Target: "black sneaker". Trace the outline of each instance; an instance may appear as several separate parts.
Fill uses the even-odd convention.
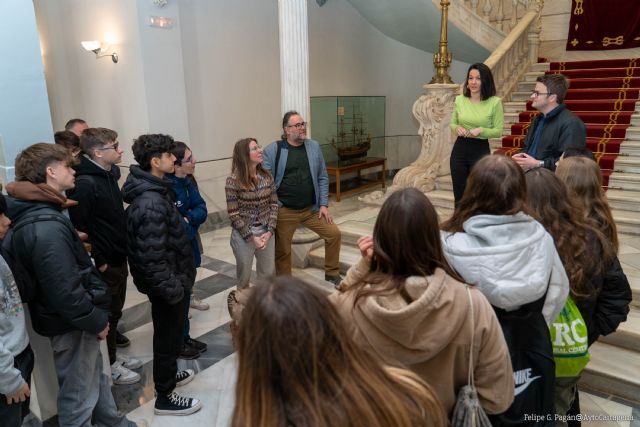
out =
[[[182,359],[189,360],[191,360],[196,359],[200,357],[200,353],[197,349],[186,344],[183,344],[183,345],[178,357]]]
[[[336,276],[333,276],[325,275],[325,281],[332,283],[334,286],[334,288],[338,289],[343,279],[340,275]]]
[[[174,392],[169,395],[158,395],[154,407],[154,413],[157,415],[188,415],[196,412],[201,409],[202,405],[199,399],[185,397],[181,396]]]
[[[116,331],[116,347],[120,348],[124,348],[129,346],[130,345],[130,341],[128,338],[118,331]]]
[[[193,348],[197,350],[201,353],[205,352],[208,348],[206,343],[193,339],[189,336],[185,341],[185,345]]]
[[[177,372],[176,377],[176,387],[182,386],[190,382],[194,379],[195,376],[195,372],[191,369],[187,369]]]

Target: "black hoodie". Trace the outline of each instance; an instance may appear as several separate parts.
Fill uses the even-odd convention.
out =
[[[124,201],[130,204],[126,210],[129,266],[135,284],[139,291],[148,295],[163,298],[170,304],[175,304],[183,298],[185,290],[190,290],[194,283],[196,271],[192,251],[182,222],[182,218],[173,203],[174,194],[172,189],[174,185],[171,180],[158,178],[135,165],[130,167],[130,173],[122,189]]]
[[[74,167],[76,171],[76,185],[74,189],[67,191],[68,198],[78,201],[78,205],[69,209],[70,218],[76,228],[88,234],[92,249],[91,253],[98,267],[107,264],[115,266],[121,265],[126,259],[126,219],[122,196],[118,186],[120,171],[115,165],[108,171],[99,166],[84,155],[80,155],[80,164]]]

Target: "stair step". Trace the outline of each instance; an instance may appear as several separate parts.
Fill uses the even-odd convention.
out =
[[[610,176],[608,185],[610,189],[620,189],[632,191],[640,191],[640,174],[617,172],[613,172]]]
[[[436,190],[426,193],[426,195],[436,209],[440,208],[444,208],[449,210],[453,210],[454,206],[454,196],[452,191],[448,190]]]
[[[640,157],[634,156],[619,156],[616,160],[614,166],[615,171],[625,173],[640,174]]]
[[[503,107],[504,113],[518,113],[526,110],[526,103],[521,101],[510,101],[506,102],[503,102]]]
[[[640,127],[630,126],[628,129],[627,127],[625,139],[627,140],[634,141],[640,141]]]
[[[612,209],[624,211],[640,212],[640,191],[626,190],[611,189],[606,192],[607,198]]]
[[[340,250],[339,267],[341,273],[345,274],[349,268],[359,260],[361,256],[360,252],[355,246],[350,246],[342,245]],[[324,269],[325,259],[325,249],[323,244],[322,246],[312,250],[309,254],[309,261],[311,266],[320,269]]]
[[[536,83],[534,79],[533,81],[521,81],[517,83],[516,90],[519,92],[527,92],[531,93],[532,89],[533,91]],[[542,74],[542,71],[541,73],[538,74]]]
[[[630,271],[625,273],[629,282],[632,292],[632,299],[631,306],[633,307],[640,308],[640,273]]]
[[[342,246],[348,245],[353,246],[357,246],[357,240],[361,237],[367,235],[372,235],[374,224],[358,221],[347,221],[339,224],[340,229],[342,237]]]
[[[636,402],[640,399],[640,353],[626,349],[599,342],[596,342],[591,346],[590,351],[591,359],[582,374],[580,384],[588,388],[627,399]]]
[[[539,63],[535,63],[530,66],[529,70],[532,72],[537,72],[540,74],[542,74],[550,69],[550,63],[548,62],[541,62]]]
[[[640,218],[636,211],[612,209],[612,214],[617,227],[619,233],[624,233],[635,236],[640,235]]]
[[[636,307],[632,307],[626,321],[620,324],[616,332],[604,337],[600,337],[598,341],[615,346],[638,352],[640,352],[640,310]]]
[[[620,150],[620,154],[632,156],[636,156],[640,157],[640,141],[634,140],[625,140],[621,145]]]
[[[452,179],[451,175],[443,175],[445,176],[441,176],[436,179],[436,189],[439,190],[448,191],[452,191],[453,189]]]

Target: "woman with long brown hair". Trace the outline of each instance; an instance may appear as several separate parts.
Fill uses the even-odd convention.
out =
[[[451,415],[458,391],[467,384],[471,341],[475,339],[473,352],[475,383],[481,405],[489,413],[499,413],[508,407],[513,398],[513,380],[507,348],[495,315],[487,301],[476,289],[470,288],[467,295],[467,287],[446,261],[440,243],[437,213],[427,197],[414,187],[393,192],[383,204],[375,224],[372,237],[362,237],[357,241],[363,258],[350,268],[337,293],[330,296],[355,342],[369,353],[378,354],[386,364],[405,366],[413,371],[434,388],[447,413]]]
[[[358,348],[347,335],[340,318],[323,293],[298,279],[290,277],[280,277],[254,287],[239,320],[239,329],[236,342],[239,360],[236,390],[236,404],[233,415],[232,427],[340,427],[344,426],[383,427],[446,426],[447,422],[438,400],[429,387],[411,372],[396,368],[385,367],[372,355]]]
[[[631,296],[629,284],[615,255],[614,249],[607,237],[595,227],[598,223],[589,219],[585,198],[578,202],[567,189],[561,179],[545,168],[537,168],[526,172],[526,178],[528,194],[527,203],[535,217],[542,223],[553,238],[569,279],[571,296],[584,320],[588,334],[588,346],[596,341],[600,335],[606,335],[615,331],[620,323],[626,320]],[[600,191],[601,181],[595,176],[601,172],[593,160],[573,157],[563,160],[558,169],[571,168],[575,164],[581,164],[580,168],[573,168],[573,173],[585,175],[570,178],[571,183],[581,183],[581,194],[594,194]],[[579,376],[556,378],[556,413],[564,415],[571,406],[576,395]],[[615,225],[611,223],[612,227],[602,227],[606,230],[615,230]],[[590,168],[587,162],[591,162],[598,169]],[[604,206],[600,203],[597,208],[601,213]],[[596,188],[587,188],[590,181]]]
[[[448,260],[460,275],[469,283],[474,285],[484,294],[495,309],[509,348],[517,393],[512,405],[506,412],[491,420],[494,426],[532,424],[524,415],[534,413],[546,417],[553,413],[553,401],[555,370],[549,327],[565,304],[569,289],[568,279],[551,237],[540,223],[530,216],[526,203],[527,188],[522,170],[512,159],[501,155],[491,155],[483,158],[476,164],[470,174],[467,187],[451,218],[442,225],[443,247]]]
[[[609,240],[613,249],[617,253],[619,245],[616,226],[608,203],[605,197],[602,187],[602,174],[600,168],[594,160],[584,157],[574,157],[565,158],[557,164],[556,175],[565,185],[585,218],[589,218],[596,222],[598,228]]]
[[[264,160],[262,149],[255,138],[245,138],[238,141],[234,146],[232,162],[232,174],[227,178],[225,188],[228,213],[232,228],[230,243],[236,260],[237,278],[237,288],[241,290],[249,286],[252,264],[255,256],[258,279],[273,275],[275,270],[275,240],[273,236],[277,221],[278,200],[274,181],[270,173],[263,169],[262,164]]]

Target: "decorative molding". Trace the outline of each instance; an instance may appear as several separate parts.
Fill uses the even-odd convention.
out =
[[[319,7],[321,7],[325,4],[327,0],[316,0],[317,3]]]
[[[168,2],[168,0],[153,0],[153,4],[161,8],[167,6]]]

